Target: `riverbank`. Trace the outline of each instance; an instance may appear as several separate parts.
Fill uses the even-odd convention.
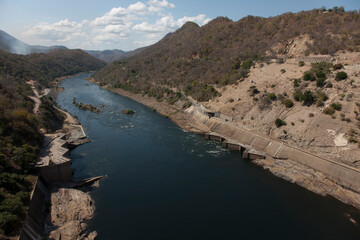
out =
[[[95,207],[95,203],[90,194],[92,189],[98,185],[98,180],[85,184],[85,186],[78,187],[76,182],[70,180],[69,182],[58,184],[53,184],[50,186],[49,197],[50,211],[47,217],[47,221],[46,234],[49,239],[95,239],[97,235],[96,230],[89,233],[86,231],[87,225],[85,221],[89,220],[94,217]],[[68,112],[57,108],[57,110],[63,113],[66,117],[62,128],[55,134],[65,135],[65,140],[67,144],[67,148],[72,149],[80,145],[90,142],[84,131],[82,126],[75,117],[74,117]],[[52,157],[55,153],[51,153]]]
[[[351,188],[337,178],[308,166],[304,165],[301,161],[297,161],[288,156],[282,159],[277,157],[272,157],[271,154],[264,154],[265,158],[254,160],[254,163],[272,172],[273,174],[291,182],[295,183],[311,191],[324,196],[330,195],[345,203],[355,206],[359,209],[360,207],[360,196],[357,191],[352,191],[357,188]],[[159,113],[169,118],[180,127],[188,131],[199,133],[201,134],[211,132],[216,132],[212,125],[203,124],[210,118],[208,116],[204,116],[194,109],[189,109],[186,111],[175,105],[169,105],[163,102],[159,102],[155,99],[148,98],[139,94],[133,94],[120,89],[109,88],[106,86],[102,86],[106,89],[131,99],[154,109]],[[223,136],[227,139],[231,137],[232,133],[230,131],[229,136]],[[228,122],[225,124],[231,124],[235,127],[239,127],[236,125]]]
[[[41,178],[37,183],[31,197],[31,203],[20,239],[24,239],[31,238],[35,236],[53,239],[94,239],[97,235],[96,230],[89,233],[86,230],[87,225],[84,221],[91,219],[94,215],[95,209],[95,204],[90,195],[91,190],[98,185],[99,177],[88,179],[75,183],[72,179],[73,172],[71,166],[72,161],[69,157],[69,150],[90,141],[78,120],[69,113],[54,106],[54,108],[65,116],[62,127],[53,133],[44,133],[44,142],[39,155],[36,167]],[[39,94],[33,86],[36,100],[34,111],[37,114],[41,103]],[[55,86],[53,90],[59,90]],[[33,224],[36,219],[37,224]],[[64,77],[61,80],[68,78]]]

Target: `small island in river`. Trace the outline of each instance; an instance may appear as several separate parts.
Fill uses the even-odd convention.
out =
[[[102,110],[104,106],[102,105],[101,105],[98,107],[90,104],[86,104],[79,102],[76,101],[76,98],[73,98],[73,104],[77,107],[81,109],[90,111],[95,113],[99,113],[103,111]]]

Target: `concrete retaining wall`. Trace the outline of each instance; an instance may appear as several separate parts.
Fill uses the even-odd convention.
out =
[[[303,56],[305,57],[301,57],[297,58],[298,63],[300,61],[312,63],[318,63],[323,62],[332,63],[333,59],[331,56],[325,56],[313,57]]]
[[[46,217],[45,210],[45,203],[48,192],[47,186],[44,181],[40,178],[38,178],[34,189],[31,195],[31,199],[30,201],[28,213],[25,219],[25,222],[21,234],[19,238],[21,240],[26,240],[43,239],[43,235],[45,226]]]
[[[45,180],[47,182],[51,183],[55,183],[68,182],[72,180],[72,176],[71,159],[66,159],[68,160],[61,163],[50,165],[37,167],[37,170],[40,176],[42,176]]]
[[[249,159],[260,158],[267,156],[277,159],[290,159],[321,172],[334,181],[344,187],[360,193],[360,170],[347,165],[323,158],[297,148],[288,145],[282,142],[271,139],[267,137],[242,128],[230,123],[214,118],[206,118],[202,117],[198,118],[199,113],[189,115],[189,123],[196,122],[196,126],[201,125],[205,126],[201,129],[208,129],[207,138],[222,142],[222,145],[231,149],[237,149],[236,143],[237,144],[244,149],[244,157]]]

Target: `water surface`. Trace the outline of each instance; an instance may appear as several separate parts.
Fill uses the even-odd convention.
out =
[[[92,142],[80,146],[71,152],[75,179],[101,175],[109,175],[92,194],[96,202],[96,215],[89,223],[89,229],[98,231],[98,239],[271,239],[360,239],[360,227],[349,220],[349,215],[360,223],[359,211],[330,197],[322,197],[296,185],[276,177],[256,165],[241,159],[241,154],[222,149],[218,143],[206,140],[201,136],[183,131],[169,120],[146,107],[133,101],[102,89],[96,85],[84,80],[89,74],[82,74],[65,80],[60,84],[65,90],[56,98],[59,105],[77,117],[83,125]],[[103,112],[99,114],[79,109],[71,103],[74,97],[80,102],[96,105],[105,104]],[[136,115],[130,116],[121,114],[121,109],[133,109]]]

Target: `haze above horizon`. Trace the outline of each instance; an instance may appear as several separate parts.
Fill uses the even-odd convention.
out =
[[[69,48],[76,48],[96,50],[117,49],[128,51],[155,43],[168,33],[173,32],[188,21],[192,21],[202,26],[218,16],[224,16],[236,21],[248,15],[266,17],[275,16],[287,12],[295,12],[323,7],[330,8],[334,6],[344,6],[346,11],[360,9],[360,0],[313,0],[291,1],[279,0],[269,1],[263,0],[241,1],[231,0],[227,1],[203,0],[195,1],[181,0],[149,0],[135,1],[125,0],[121,1],[109,0],[100,2],[96,0],[65,0],[61,1],[31,0],[0,0],[0,29],[28,44],[35,45],[63,45]]]

